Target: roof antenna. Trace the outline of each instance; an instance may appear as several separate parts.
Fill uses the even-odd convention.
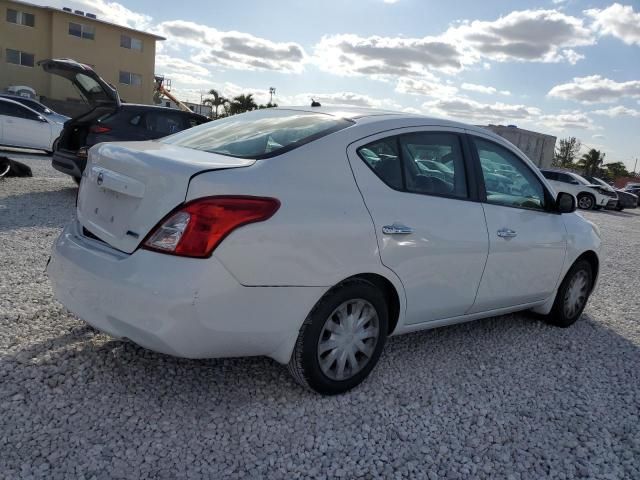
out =
[[[320,102],[319,102],[312,98],[311,108],[312,107],[321,107],[321,106]]]

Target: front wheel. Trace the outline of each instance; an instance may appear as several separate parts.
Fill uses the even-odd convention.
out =
[[[551,312],[545,318],[547,323],[564,328],[571,326],[581,315],[585,307],[592,290],[593,282],[593,270],[590,263],[585,260],[580,260],[573,265],[566,275],[559,288]]]
[[[383,349],[387,335],[388,321],[387,305],[381,292],[376,286],[366,280],[355,279],[345,281],[330,291],[319,301],[303,323],[288,368],[295,380],[303,386],[322,394],[330,395],[343,393],[360,384],[369,374],[375,366]]]
[[[578,198],[578,207],[582,209],[589,210],[594,208],[595,203],[595,199],[592,195],[588,194],[579,194],[577,200]]]

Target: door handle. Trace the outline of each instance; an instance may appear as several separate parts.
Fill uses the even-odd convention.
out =
[[[517,236],[517,232],[508,228],[503,228],[497,231],[497,235],[502,238],[513,238]]]
[[[404,235],[413,233],[413,228],[400,224],[395,223],[392,225],[387,225],[382,227],[383,234],[392,235]]]

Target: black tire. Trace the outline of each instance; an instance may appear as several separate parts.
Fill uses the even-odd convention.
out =
[[[595,205],[595,199],[592,194],[585,193],[581,193],[583,194],[579,194],[577,198],[578,202],[578,207],[582,209],[589,210],[593,209]]]
[[[351,279],[343,282],[332,289],[319,300],[307,317],[300,330],[288,368],[295,381],[305,387],[321,394],[332,395],[343,393],[355,387],[365,379],[376,365],[384,347],[388,330],[388,310],[386,301],[383,294],[376,286],[369,282],[361,279]],[[336,310],[349,302],[363,301],[368,304],[365,308],[373,308],[377,317],[378,336],[374,343],[366,343],[373,349],[370,356],[360,354],[360,359],[368,358],[363,364],[360,370],[347,378],[340,380],[330,378],[323,370],[320,364],[319,352],[321,336],[326,334],[325,325],[337,318]],[[333,364],[337,366],[337,359]],[[349,363],[351,371],[353,365]]]
[[[78,186],[80,184],[81,180],[81,178],[79,177],[72,176],[74,177],[72,177],[74,181]]]
[[[617,205],[615,208],[616,211],[623,211],[624,209],[624,207],[620,205]]]
[[[591,264],[585,260],[578,260],[571,268],[565,276],[558,290],[554,304],[550,313],[544,317],[546,322],[557,327],[566,328],[574,324],[580,317],[588,301],[593,285],[593,270]],[[566,306],[568,299],[568,291],[574,278],[584,273],[586,283],[584,291],[585,296],[580,307],[568,312]]]

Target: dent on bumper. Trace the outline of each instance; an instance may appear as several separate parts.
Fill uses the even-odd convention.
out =
[[[74,222],[66,228],[55,243],[47,270],[57,299],[72,312],[96,328],[117,337],[125,337],[146,348],[176,356],[192,358],[208,358],[238,356],[267,355],[282,363],[288,362],[300,325],[324,291],[324,287],[243,287],[215,257],[206,260],[175,257],[141,249],[128,256],[100,242],[81,236],[78,224]]]

